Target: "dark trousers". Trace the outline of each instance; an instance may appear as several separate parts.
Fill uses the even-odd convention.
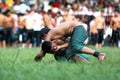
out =
[[[41,42],[40,31],[34,31],[34,45],[38,47],[39,47]]]

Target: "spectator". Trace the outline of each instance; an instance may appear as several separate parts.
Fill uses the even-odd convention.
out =
[[[33,20],[33,25],[34,23],[33,28],[34,40],[34,44],[33,42],[34,46],[35,46],[39,47],[41,42],[40,34],[40,30],[44,27],[43,22],[43,17],[39,14],[36,12],[35,11],[35,6],[34,5],[30,5],[31,11],[31,17]]]
[[[0,11],[0,48],[3,47],[1,48],[6,48],[6,44],[5,35],[5,29],[3,24],[5,16],[1,13],[1,9]]]
[[[76,20],[76,18],[72,15],[70,15],[68,10],[64,10],[63,21],[61,22],[72,21]]]
[[[55,21],[52,17],[52,11],[50,10],[48,10],[48,12],[44,14],[43,18],[45,25],[45,27],[47,27],[51,29],[55,27]]]
[[[96,17],[95,20],[95,26],[97,29],[96,42],[96,48],[101,48],[102,47],[103,37],[104,33],[105,35],[106,30],[106,26],[105,22],[104,13],[102,10],[100,16]]]
[[[14,24],[14,20],[12,16],[12,14],[10,10],[6,10],[5,14],[5,18],[3,22],[3,26],[5,27],[6,33],[6,39],[5,39],[7,44],[9,44],[6,46],[11,46],[13,43],[13,37],[11,37],[15,34],[13,34],[15,30],[16,31],[15,25]]]
[[[26,37],[26,31],[24,19],[24,14],[18,14],[18,40],[20,44],[22,47],[23,49],[25,47]]]
[[[110,25],[113,31],[112,34],[112,38],[113,46],[115,47],[119,47],[120,46],[119,41],[120,43],[120,22],[119,24],[120,20],[120,15],[118,11],[116,11],[118,10],[114,11],[114,17],[112,17]]]
[[[26,31],[26,43],[28,43],[28,47],[31,48],[33,47],[33,40],[34,42],[33,37],[33,30],[34,20],[33,20],[31,11],[27,11],[27,14],[26,14],[24,19]]]

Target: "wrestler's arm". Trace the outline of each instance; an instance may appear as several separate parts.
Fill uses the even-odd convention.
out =
[[[68,47],[68,43],[69,44],[67,40],[65,43],[64,41],[64,44],[57,46],[57,50],[56,50],[57,52],[60,48],[61,49]]]
[[[45,52],[41,50],[40,53],[35,56],[34,60],[37,61],[41,61],[43,57],[44,57],[46,53]]]
[[[52,29],[46,36],[45,41],[51,41],[52,36],[56,33],[55,30]]]

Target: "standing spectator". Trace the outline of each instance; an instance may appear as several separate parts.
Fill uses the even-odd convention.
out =
[[[68,10],[64,10],[64,12],[63,21],[61,22],[72,21],[76,20],[76,18],[72,15],[70,15]]]
[[[32,16],[31,14],[31,16],[33,20],[33,25],[34,23],[33,27],[34,41],[34,46],[38,46],[36,47],[40,46],[41,41],[40,34],[40,30],[44,27],[43,24],[43,19],[42,15],[41,15],[36,12],[35,11],[35,6],[34,5],[30,5],[31,11]]]
[[[28,44],[28,47],[31,48],[32,48],[33,44],[32,46],[34,40],[33,39],[33,29],[34,21],[33,20],[31,11],[27,11],[28,14],[26,15],[24,20],[25,24],[26,32],[26,40]]]
[[[26,32],[24,20],[24,14],[18,14],[18,40],[22,47],[23,49],[25,46],[26,36]]]
[[[17,36],[18,26],[18,16],[17,15],[13,10],[11,16],[13,17],[14,23],[14,29],[12,37],[13,41],[13,46],[17,46],[18,42]]]
[[[96,42],[96,48],[101,48],[102,47],[103,37],[104,33],[105,35],[106,29],[105,20],[104,15],[104,11],[102,9],[100,16],[96,17],[95,20],[95,26],[97,29]]]
[[[98,32],[96,27],[95,24],[95,19],[94,19],[90,22],[89,27],[90,25],[89,29],[90,27],[90,35],[92,43],[94,46],[96,43],[96,36]],[[95,18],[95,17],[94,16],[94,18]]]
[[[4,28],[3,21],[5,16],[1,13],[1,10],[0,12],[0,48],[3,47],[1,48],[6,48],[5,33],[5,29]]]
[[[45,25],[45,27],[47,27],[51,29],[55,27],[55,21],[52,17],[52,11],[49,9],[47,13],[44,14],[43,18]]]
[[[112,38],[113,46],[115,47],[120,46],[118,43],[120,42],[120,15],[118,11],[114,11],[114,17],[112,17],[110,25],[113,30],[112,34]]]
[[[12,46],[13,40],[12,35],[13,37],[13,31],[15,31],[16,27],[15,29],[14,20],[12,16],[11,17],[12,14],[10,10],[6,10],[5,14],[5,18],[3,23],[6,31],[6,39],[5,39],[9,47],[11,44]]]

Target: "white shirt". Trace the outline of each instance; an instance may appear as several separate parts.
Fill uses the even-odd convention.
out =
[[[35,31],[39,31],[43,28],[42,24],[43,22],[42,18],[43,19],[42,15],[41,15],[37,13],[33,13],[32,18],[34,22],[33,29]]]

